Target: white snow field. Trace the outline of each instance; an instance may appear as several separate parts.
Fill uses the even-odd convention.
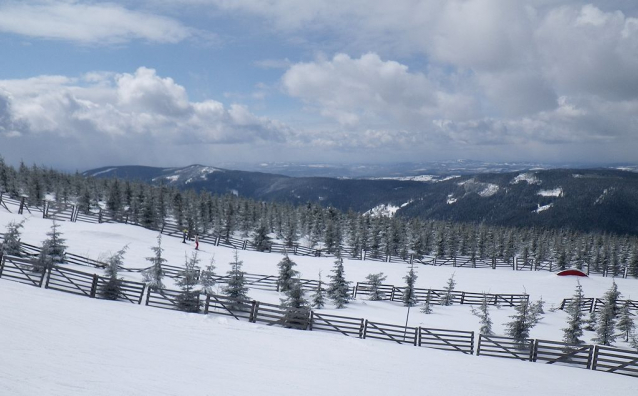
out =
[[[638,385],[637,378],[576,368],[470,355],[375,340],[346,337],[337,333],[292,330],[235,320],[226,316],[182,313],[127,303],[92,299],[0,279],[0,395],[327,395],[464,394],[497,396],[504,395],[634,395]],[[457,283],[456,289],[470,292],[529,293],[533,301],[541,296],[547,302],[545,318],[531,331],[531,338],[560,341],[566,321],[565,312],[548,310],[573,294],[577,279],[545,272],[418,266],[416,287],[441,289],[453,272]],[[158,233],[131,225],[58,222],[70,252],[97,259],[128,245],[124,266],[134,268],[148,267],[145,257],[150,256]],[[479,323],[466,304],[447,307],[434,306],[434,313],[426,316],[416,306],[410,310],[409,325],[456,330],[478,331]],[[318,312],[368,319],[388,324],[405,325],[407,309],[397,302],[369,301],[359,298],[340,311],[329,305]],[[353,282],[363,281],[369,273],[383,272],[389,277],[385,283],[403,286],[408,264],[344,260],[346,277]],[[9,221],[26,219],[22,240],[39,246],[51,224],[39,214],[23,216],[9,213],[0,207],[0,232]],[[276,276],[281,255],[246,251],[238,251],[246,272]],[[304,279],[316,279],[320,270],[325,281],[333,265],[334,259],[291,256]],[[214,256],[218,274],[226,274],[234,250],[200,244],[202,267]],[[191,255],[193,243],[182,244],[181,239],[164,236],[162,242],[169,265],[183,265],[185,254]],[[601,297],[613,279],[593,276],[580,279],[587,297]],[[504,335],[504,324],[514,312],[511,307],[490,310],[496,335]],[[638,279],[615,279],[624,298],[638,297]],[[260,290],[250,290],[249,298],[277,304],[283,294]],[[74,267],[86,272],[99,271],[88,267]],[[120,274],[138,281],[139,275]],[[585,340],[589,342],[594,333],[586,332]],[[176,288],[168,280],[167,288]]]

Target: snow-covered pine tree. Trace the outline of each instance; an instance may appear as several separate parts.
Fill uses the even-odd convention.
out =
[[[584,323],[584,330],[591,331],[596,331],[596,329],[598,321],[598,316],[595,310],[591,310],[589,317]]]
[[[238,309],[242,303],[248,300],[248,288],[244,277],[244,273],[242,270],[243,262],[239,260],[237,248],[234,251],[233,260],[230,264],[231,266],[231,270],[227,272],[229,277],[227,286],[223,290],[224,294],[228,297],[231,302],[231,309]]]
[[[542,318],[542,316],[545,312],[544,311],[544,303],[545,303],[541,296],[536,302],[530,303],[530,323],[532,327],[536,325]]]
[[[615,341],[617,337],[615,333],[616,321],[616,317],[618,313],[618,301],[621,294],[618,290],[617,284],[612,280],[612,285],[603,297],[604,303],[603,309],[598,316],[598,321],[596,325],[596,337],[592,339],[593,341],[606,346],[612,345]]]
[[[431,294],[430,290],[429,289],[424,302],[421,309],[421,312],[425,314],[430,314],[434,311],[432,311]]]
[[[16,256],[21,256],[21,230],[24,224],[24,220],[18,223],[13,221],[8,224],[6,230],[7,230],[4,236],[4,240],[2,246],[2,253],[4,254]]]
[[[208,294],[213,294],[213,287],[216,283],[215,276],[215,270],[216,268],[214,264],[215,262],[214,255],[211,259],[209,264],[201,271],[200,278],[201,292]]]
[[[411,307],[416,305],[418,301],[415,294],[415,282],[418,277],[414,271],[412,265],[407,275],[404,278],[406,282],[406,285],[403,291],[402,299],[404,306]]]
[[[157,246],[151,247],[155,255],[151,257],[147,257],[146,260],[150,262],[151,266],[146,269],[142,272],[145,281],[148,287],[152,290],[158,290],[164,288],[164,284],[162,283],[162,279],[164,275],[162,265],[168,261],[162,257],[162,253],[164,249],[161,246],[161,234],[159,234],[157,238]]]
[[[515,309],[516,313],[509,317],[514,320],[505,324],[506,328],[505,331],[506,335],[514,339],[517,344],[521,347],[524,347],[526,341],[529,337],[530,331],[533,326],[531,321],[530,304],[528,301],[522,301]]]
[[[254,235],[252,243],[256,250],[261,252],[266,251],[270,249],[271,243],[267,226],[263,221],[262,223],[255,231],[255,235]]]
[[[281,299],[281,306],[286,309],[283,322],[284,327],[301,329],[305,330],[308,324],[309,314],[308,302],[305,298],[305,293],[300,282],[294,279],[287,292],[287,296],[285,299]]]
[[[335,261],[334,267],[331,271],[335,275],[328,275],[331,280],[328,286],[327,293],[328,298],[330,298],[338,309],[344,308],[351,298],[350,293],[350,282],[346,281],[344,273],[343,260],[339,255]]]
[[[294,269],[296,263],[290,259],[288,253],[284,251],[284,256],[278,264],[279,271],[278,282],[278,288],[280,292],[288,292],[295,281],[295,277],[299,276],[299,272]]]
[[[197,251],[194,251],[191,257],[185,257],[184,271],[180,271],[180,279],[175,283],[180,287],[181,291],[176,300],[178,309],[187,312],[192,312],[194,313],[199,311],[199,290],[194,289],[198,282],[197,275],[197,267],[200,261],[198,257]]]
[[[366,278],[369,284],[369,300],[374,301],[382,300],[385,296],[385,293],[379,289],[382,284],[387,278],[382,272],[375,274],[369,274]]]
[[[456,284],[454,277],[454,272],[448,280],[448,282],[444,290],[444,294],[441,298],[441,305],[445,306],[449,306],[453,304],[454,295],[453,294]]]
[[[494,334],[492,328],[492,321],[489,314],[489,306],[487,294],[483,293],[483,298],[481,304],[478,309],[472,308],[472,313],[480,319],[481,326],[479,332],[481,334],[489,336]]]
[[[55,220],[54,220],[51,227],[51,231],[46,234],[49,238],[47,239],[49,251],[49,255],[53,263],[56,264],[63,263],[64,259],[65,251],[67,246],[64,244],[66,240],[62,238],[62,234],[59,230],[59,226]]]
[[[618,336],[615,333],[615,327],[616,323],[615,317],[615,313],[612,305],[605,304],[602,310],[599,314],[598,320],[596,328],[596,336],[591,340],[601,345],[609,346],[613,344]]]
[[[625,341],[628,342],[630,341],[630,336],[633,332],[635,328],[635,324],[632,318],[629,305],[628,303],[625,303],[620,310],[619,318],[616,327],[621,333]]]
[[[569,305],[565,308],[568,315],[567,327],[562,329],[564,334],[563,339],[564,342],[571,345],[577,345],[583,343],[580,338],[583,334],[583,313],[581,308],[584,297],[583,291],[580,282],[577,282],[576,290]]]
[[[42,245],[39,255],[35,258],[31,260],[33,267],[32,271],[36,273],[43,273],[45,272],[54,265],[50,252],[49,241],[45,240]]]
[[[320,309],[324,307],[325,306],[325,302],[324,293],[322,289],[321,272],[319,272],[319,280],[317,288],[314,293],[312,297],[312,306],[315,308]]]
[[[118,278],[118,272],[120,267],[123,266],[123,258],[125,253],[128,248],[128,244],[117,252],[109,257],[106,261],[105,275],[108,279],[105,285],[99,291],[102,297],[103,298],[109,300],[116,300],[120,294],[122,282],[122,278]]]

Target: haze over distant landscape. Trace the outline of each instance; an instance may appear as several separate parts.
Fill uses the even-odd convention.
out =
[[[415,162],[467,159],[495,162],[579,163],[590,164],[635,162],[638,145],[638,2],[626,0],[591,1],[571,0],[425,0],[394,3],[372,0],[306,2],[288,0],[258,1],[188,0],[173,2],[158,0],[97,2],[73,0],[5,1],[0,6],[0,154],[9,164],[35,163],[67,170],[81,170],[110,165],[183,166],[194,163],[208,164],[277,162],[358,163]]]

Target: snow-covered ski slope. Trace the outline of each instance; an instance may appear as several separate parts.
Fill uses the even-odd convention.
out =
[[[15,283],[0,279],[0,391],[1,395],[156,395],[335,394],[465,394],[484,395],[538,394],[585,395],[594,394],[633,395],[638,383],[634,378],[575,368],[468,355],[373,340],[351,338],[332,333],[301,331],[264,326],[213,315],[189,314],[118,302],[96,300]],[[534,300],[541,296],[547,301],[545,318],[530,332],[532,338],[560,341],[566,317],[564,312],[547,310],[573,294],[576,279],[544,272],[418,266],[416,287],[441,289],[454,272],[458,290],[474,292],[519,293],[527,291]],[[158,233],[129,225],[60,222],[70,252],[98,259],[127,245],[126,267],[146,267]],[[435,306],[433,315],[425,315],[416,308],[410,310],[409,326],[478,331],[479,324],[466,305],[455,305],[450,307]],[[407,311],[400,303],[384,301],[374,302],[358,299],[342,310],[327,307],[319,312],[362,318],[384,323],[404,325]],[[386,282],[401,287],[409,265],[405,264],[345,260],[347,280],[362,282],[369,273],[383,272],[389,277]],[[246,272],[275,276],[281,255],[244,251],[239,251]],[[303,278],[314,279],[321,270],[325,281],[333,265],[333,258],[293,257]],[[27,215],[22,241],[38,245],[45,239],[52,221]],[[181,265],[194,248],[193,243],[183,244],[179,238],[163,237],[162,242],[169,264]],[[201,244],[202,267],[214,256],[218,274],[228,271],[233,250]],[[611,284],[611,278],[593,277],[580,280],[588,297],[600,297]],[[501,336],[513,309],[491,309],[495,332]],[[616,279],[624,298],[638,297],[638,280]],[[259,301],[278,303],[282,294],[252,289],[248,296]],[[25,218],[0,209],[0,226]],[[586,341],[594,334],[587,332]]]

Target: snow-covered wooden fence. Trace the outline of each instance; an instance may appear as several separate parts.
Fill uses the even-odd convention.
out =
[[[156,289],[148,288],[147,291],[145,305],[153,307],[172,310],[183,311],[184,304],[180,304],[179,298],[185,294],[180,291],[165,289]],[[193,295],[197,299],[193,304],[189,304],[189,312],[199,312],[199,308],[201,307],[201,299],[199,293]]]
[[[474,331],[466,331],[439,329],[418,327],[418,346],[451,351],[457,351],[466,354],[473,354],[474,348]]]
[[[365,324],[365,319],[319,313],[315,311],[311,311],[310,330],[316,330],[332,332],[336,332],[346,336],[353,336],[358,338],[362,338]]]
[[[489,356],[496,357],[528,361],[532,359],[533,353],[534,340],[530,339],[520,342],[510,338],[494,336],[489,336],[480,334],[477,350],[477,355]]]
[[[390,341],[400,344],[408,343],[417,346],[418,342],[419,331],[417,327],[404,326],[382,323],[365,320],[363,334],[362,338],[364,339],[369,338]]]
[[[109,282],[109,278],[104,277],[54,265],[48,269],[45,288],[100,299],[107,299],[105,289]],[[118,293],[115,299],[119,301],[125,301],[137,304],[140,304],[143,298],[145,288],[145,284],[126,280],[118,280]]]
[[[597,345],[595,349],[592,367],[594,370],[626,375],[631,376],[638,377],[638,352],[629,350]]]
[[[535,339],[534,342],[533,352],[531,360],[535,362],[542,362],[549,364],[565,365],[590,369],[591,367],[594,346],[590,345],[571,345],[561,342]]]
[[[39,271],[32,263],[30,258],[25,258],[6,255],[2,255],[0,251],[0,278],[27,284],[38,287],[42,286],[46,273],[45,271]]]
[[[605,303],[604,299],[600,298],[583,298],[581,302],[580,307],[581,311],[586,312],[590,312],[594,311],[598,313],[604,308]],[[638,300],[628,300],[617,300],[617,306],[619,307],[628,306],[631,315],[638,316]],[[573,299],[569,298],[562,301],[559,309],[564,310],[572,303]]]
[[[454,291],[450,292],[450,304],[473,305],[481,305],[485,297],[489,305],[494,305],[518,306],[525,302],[529,302],[529,296],[525,294],[493,294],[489,293],[485,294],[481,293],[460,291]],[[446,296],[448,291],[437,289],[429,289],[415,288],[414,291],[417,301],[423,302],[429,299],[431,304],[435,305],[439,305]],[[378,291],[383,294],[381,300],[398,301],[402,301],[405,287],[397,287],[393,285],[382,284],[378,286]],[[367,282],[357,282],[353,292],[354,297],[361,295],[371,295],[372,285]]]

